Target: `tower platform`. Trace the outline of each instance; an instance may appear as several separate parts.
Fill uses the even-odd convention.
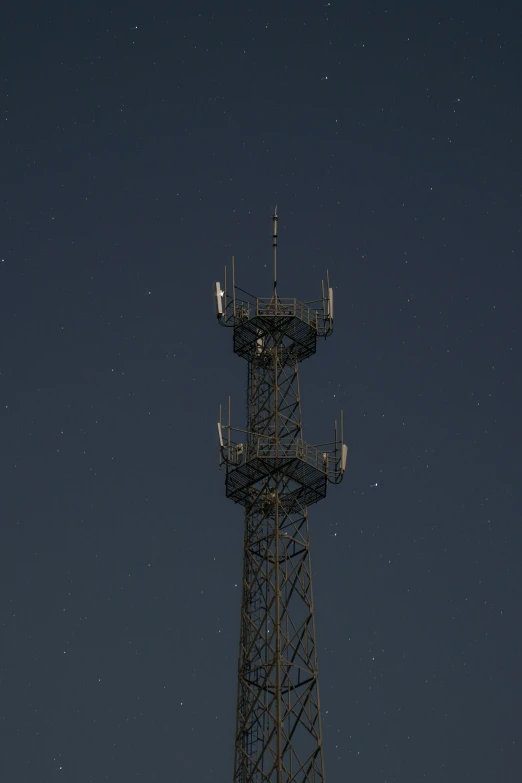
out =
[[[235,313],[225,322],[227,326],[233,326],[233,348],[235,353],[246,360],[263,357],[264,337],[278,333],[280,337],[280,361],[284,364],[302,361],[316,353],[317,336],[326,337],[331,327],[329,319],[325,318],[324,310],[311,307],[296,299],[273,297],[271,298],[257,298],[254,302],[242,301],[236,302]]]
[[[222,459],[227,469],[226,482],[226,495],[237,503],[246,506],[250,505],[259,485],[270,477],[287,478],[300,486],[291,493],[294,500],[304,505],[311,505],[326,497],[328,483],[338,484],[342,479],[346,464],[347,448],[344,444],[333,442],[334,448],[326,451],[308,444],[300,438],[293,438],[286,441],[269,437],[253,436],[250,443],[245,444],[227,439],[221,450]],[[229,435],[231,428],[223,427],[221,437]]]

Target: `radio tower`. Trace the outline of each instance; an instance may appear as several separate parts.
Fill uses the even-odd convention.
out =
[[[245,520],[234,777],[234,783],[325,783],[324,773],[310,555],[308,507],[326,497],[327,483],[340,483],[346,467],[347,448],[343,442],[342,413],[339,436],[334,424],[334,441],[313,446],[303,441],[298,364],[314,354],[318,337],[328,337],[333,331],[333,288],[323,283],[321,299],[305,303],[292,298],[280,298],[277,292],[277,207],[273,219],[273,296],[257,299],[235,285],[234,258],[230,293],[226,282],[214,284],[218,322],[233,329],[233,352],[247,360],[247,421],[245,430],[231,426],[229,396],[227,424],[222,421],[221,408],[218,426],[220,464],[226,467],[226,495],[245,508]]]

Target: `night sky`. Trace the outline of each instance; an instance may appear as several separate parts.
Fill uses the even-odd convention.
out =
[[[317,299],[326,268],[335,290],[335,333],[300,370],[305,440],[327,441],[342,406],[349,452],[346,477],[310,514],[326,774],[329,783],[516,783],[522,779],[521,660],[521,341],[522,7],[514,3],[306,0],[60,3],[9,3],[3,18],[0,255],[0,779],[9,783],[129,783],[219,783],[232,780],[243,523],[242,509],[226,499],[217,461],[217,407],[232,395],[233,424],[244,427],[246,364],[232,353],[231,331],[218,328],[211,289],[234,253],[237,284],[259,296],[271,295],[271,214],[279,208],[278,292],[303,299]]]

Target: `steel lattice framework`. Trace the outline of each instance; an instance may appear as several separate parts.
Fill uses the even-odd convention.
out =
[[[266,299],[254,298],[235,286],[233,259],[232,264],[232,295],[226,292],[226,269],[224,291],[217,282],[215,292],[217,313],[220,323],[233,329],[234,352],[248,361],[247,429],[231,427],[229,397],[227,425],[219,418],[220,465],[226,466],[226,495],[245,507],[244,563],[243,568],[234,783],[324,783],[324,772],[311,572],[308,506],[325,497],[328,483],[339,483],[345,471],[347,451],[341,432],[338,440],[336,424],[333,442],[312,446],[303,441],[298,369],[299,362],[315,354],[317,339],[333,333],[333,294],[328,282],[320,301],[305,303],[277,296],[276,270],[277,212],[274,217],[274,295]]]

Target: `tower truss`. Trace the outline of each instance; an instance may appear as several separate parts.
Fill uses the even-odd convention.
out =
[[[322,298],[312,303],[277,296],[277,209],[273,220],[274,287],[271,298],[255,298],[235,286],[234,262],[232,258],[232,291],[227,293],[226,276],[223,291],[219,282],[215,284],[216,312],[221,325],[232,328],[234,353],[247,360],[247,420],[245,429],[232,427],[230,397],[228,403],[228,422],[224,423],[221,412],[218,423],[219,463],[226,469],[226,495],[245,508],[244,550],[235,747],[234,783],[325,783],[311,571],[308,507],[325,497],[328,483],[340,483],[346,468],[347,448],[343,441],[342,412],[339,435],[335,422],[333,442],[311,445],[303,440],[298,364],[315,353],[318,337],[327,337],[333,332],[333,291],[328,282],[322,286]]]

